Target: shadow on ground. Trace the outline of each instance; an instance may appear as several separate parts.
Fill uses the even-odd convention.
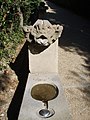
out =
[[[47,1],[47,3],[51,10],[49,11],[51,12],[47,12],[46,17],[50,22],[54,24],[55,23],[62,25],[64,28],[62,35],[59,41],[59,46],[67,52],[67,51],[69,52],[73,52],[73,54],[76,53],[79,55],[80,55],[84,62],[84,63],[80,65],[85,68],[84,69],[88,72],[84,73],[83,73],[83,69],[82,72],[83,74],[81,75],[86,75],[83,77],[82,78],[80,74],[73,71],[70,71],[72,75],[76,76],[77,78],[77,76],[83,81],[87,83],[86,87],[82,88],[79,89],[84,93],[85,93],[85,96],[82,96],[87,100],[85,101],[90,100],[90,21],[87,19],[81,17],[77,15],[72,12],[62,8],[59,6]],[[86,81],[87,77],[89,78],[89,81]],[[81,84],[82,84],[81,81],[77,81]],[[88,103],[90,104],[89,101]]]
[[[29,67],[28,54],[28,42],[26,42],[22,48],[14,63],[10,63],[10,66],[12,70],[14,70],[18,78],[19,82],[19,83],[16,90],[13,98],[10,105],[7,113],[8,119],[9,120],[17,120],[18,118],[19,112],[21,105],[22,101],[25,88],[26,84],[29,71]]]
[[[58,6],[54,5],[53,3],[47,2],[47,3],[52,10],[52,11],[47,13],[46,15],[46,19],[47,19],[52,23],[57,23],[61,25],[63,25],[64,28],[62,36],[60,39],[59,44],[60,47],[66,51],[73,52],[73,53],[76,52],[81,56],[85,63],[81,65],[88,71],[88,75],[90,76],[90,21],[86,19],[81,18],[83,17],[78,16],[67,10],[63,9]],[[8,111],[8,120],[17,120],[20,108],[22,101],[23,95],[25,88],[26,83],[29,71],[28,58],[28,43],[26,42],[17,58],[16,59],[15,63],[11,63],[10,66],[15,72],[18,77],[19,83],[19,84],[16,91],[9,108]],[[88,95],[90,99],[89,88],[89,86],[88,86],[82,89],[79,89],[84,92],[87,97]],[[73,72],[75,71],[71,71],[71,73],[75,75],[80,77],[79,74],[75,73]],[[88,83],[89,84],[90,86],[90,83]]]
[[[88,70],[90,70],[90,21],[79,16],[75,14],[74,13],[60,7],[50,2],[47,2],[48,6],[53,10],[51,12],[47,12],[46,16],[46,20],[47,19],[52,23],[56,23],[62,25],[64,28],[62,35],[59,41],[59,46],[65,50],[66,51],[73,52],[77,52],[80,56],[84,56],[83,58],[86,64],[87,65],[82,65]]]

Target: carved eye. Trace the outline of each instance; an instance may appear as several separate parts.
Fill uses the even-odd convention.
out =
[[[52,42],[54,43],[55,41],[53,38]]]
[[[29,31],[29,29],[26,30]]]
[[[48,29],[50,29],[50,26],[48,26]]]

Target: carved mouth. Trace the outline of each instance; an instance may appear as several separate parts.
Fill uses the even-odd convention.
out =
[[[41,36],[36,39],[42,38],[40,39],[47,39],[47,37],[43,35],[41,35]]]

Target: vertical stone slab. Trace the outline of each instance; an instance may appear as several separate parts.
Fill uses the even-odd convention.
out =
[[[42,52],[38,54],[32,54],[29,49],[29,65],[30,73],[58,73],[58,40],[57,40],[46,49]]]

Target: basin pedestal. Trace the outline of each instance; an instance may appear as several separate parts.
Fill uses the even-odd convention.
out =
[[[24,95],[23,100],[21,107],[20,112],[18,119],[19,120],[42,120],[46,119],[53,120],[71,120],[71,118],[69,112],[67,103],[64,95],[63,88],[62,88],[60,80],[61,80],[59,76],[57,75],[59,74],[51,74],[53,73],[46,74],[36,73],[34,74],[29,74],[27,83]],[[48,108],[49,110],[53,110],[54,111],[53,115],[47,118],[41,117],[44,115],[40,115],[45,113],[41,113],[44,111],[39,111],[45,108],[42,102],[33,98],[31,95],[31,93],[33,86],[37,85],[38,84],[45,84],[43,83],[48,84],[49,82],[49,84],[57,86],[58,90],[58,94],[55,99],[53,99],[49,101],[48,102]],[[46,110],[47,114],[49,113]]]
[[[58,40],[54,41],[56,42],[52,42],[52,44],[41,52],[37,54],[33,54],[31,49],[30,48],[30,47],[34,49],[31,44],[30,44],[28,52],[29,52],[29,64],[30,74],[29,74],[26,86],[22,103],[19,115],[18,120],[42,120],[46,119],[51,120],[69,120],[71,119],[68,108],[67,102],[66,102],[63,90],[63,88],[60,81],[61,81],[60,77],[58,75]],[[61,35],[62,30],[62,26],[61,28],[60,35]],[[56,35],[58,33],[57,29],[56,31]]]

